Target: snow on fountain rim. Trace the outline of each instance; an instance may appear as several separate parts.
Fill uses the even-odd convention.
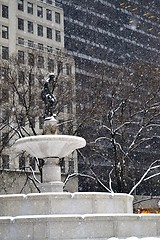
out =
[[[53,157],[51,158],[57,157],[62,158],[69,155],[70,154],[75,150],[80,148],[85,147],[86,143],[85,139],[81,137],[68,135],[37,135],[35,136],[31,136],[18,139],[15,144],[15,148],[17,152],[24,151],[28,152],[30,154],[35,157],[42,158],[46,158]]]

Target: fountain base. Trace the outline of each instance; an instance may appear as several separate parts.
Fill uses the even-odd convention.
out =
[[[115,237],[118,238],[126,238],[135,236],[139,238],[148,237],[160,237],[160,223],[158,214],[140,214],[142,215],[132,214],[132,205],[133,197],[126,194],[91,193],[42,193],[38,194],[25,194],[0,195],[0,239],[13,240],[45,240],[56,240],[60,239],[67,240],[84,240],[91,239],[96,240],[100,239],[104,240]]]
[[[43,160],[45,160],[45,163],[43,167],[43,173],[42,175],[43,183],[40,184],[39,188],[41,191],[42,192],[63,192],[63,182],[61,182],[61,169],[59,163],[59,158],[48,158]]]
[[[59,181],[54,182],[56,181],[52,182],[46,183],[41,183],[39,187],[39,188],[42,193],[45,192],[49,193],[52,192],[63,192],[63,182]]]

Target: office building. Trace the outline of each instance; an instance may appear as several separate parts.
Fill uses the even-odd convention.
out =
[[[125,69],[128,74],[133,74],[135,66],[153,66],[158,69],[160,64],[159,60],[160,46],[159,38],[160,34],[160,20],[159,16],[160,10],[160,4],[158,0],[151,1],[141,0],[143,1],[120,0],[86,0],[82,1],[74,0],[63,0],[61,1],[64,11],[64,27],[65,37],[64,44],[70,55],[74,57],[76,65],[76,82],[77,90],[76,94],[77,98],[77,111],[78,113],[90,111],[90,107],[94,101],[96,89],[92,89],[92,80],[97,82],[97,87],[102,78],[104,81],[103,75],[105,72],[105,77],[109,79],[115,78],[117,72],[121,73],[121,69]],[[157,139],[157,145],[152,153],[146,149],[142,154],[145,158],[147,163],[143,163],[141,168],[148,165],[147,159],[151,160],[159,158],[159,152],[157,147],[159,143]],[[82,135],[86,136],[92,140],[96,139],[96,135],[93,134],[93,126],[89,125],[82,129]],[[155,195],[159,193],[159,183],[156,177],[156,187],[152,188],[151,183],[147,193],[147,184],[144,191],[140,189],[140,193],[149,194],[151,187]],[[95,168],[100,168],[100,172],[104,172],[104,176],[106,169],[110,166],[105,166],[105,164],[110,165],[109,163],[98,164],[99,160],[98,158],[91,162],[95,164]],[[89,178],[86,184],[83,184],[83,178],[81,182],[84,190],[95,190],[94,186],[89,189]],[[134,167],[137,162],[141,162],[141,156],[138,154],[136,161],[133,165]],[[85,164],[80,164],[80,170],[85,169]],[[104,89],[104,96],[107,91],[107,83]],[[139,169],[139,174],[141,174],[141,169]],[[129,79],[128,75],[125,79]]]
[[[14,133],[17,128],[17,124],[21,127],[23,136],[29,134],[42,133],[43,115],[43,103],[41,99],[41,93],[43,86],[44,80],[47,76],[49,72],[54,72],[55,76],[58,76],[60,83],[56,91],[62,95],[59,98],[61,102],[58,106],[59,113],[58,117],[60,124],[60,132],[67,133],[72,130],[71,121],[64,124],[62,123],[72,119],[72,125],[74,125],[73,115],[75,115],[75,103],[73,98],[75,90],[75,66],[73,58],[67,55],[64,49],[64,23],[63,8],[51,0],[40,0],[34,1],[18,0],[14,1],[4,0],[0,2],[0,53],[1,57],[0,72],[1,110],[1,158],[0,164],[2,171],[10,172],[10,176],[16,170],[22,176],[24,171],[28,171],[31,166],[36,172],[37,170],[35,159],[27,158],[25,160],[24,156],[16,157],[11,147],[17,137],[17,133],[13,138]],[[30,110],[33,114],[32,119],[26,118],[23,114],[25,95],[24,95],[27,84],[29,84],[29,88],[32,92],[29,97],[33,99],[30,105]],[[76,157],[73,154],[72,158],[65,159],[62,163],[62,170],[63,174],[73,172],[77,167]],[[70,86],[70,101],[66,102],[64,96],[67,91],[65,85]],[[13,89],[8,89],[7,81],[13,77]],[[12,65],[12,71],[7,69]],[[16,96],[16,90],[16,85],[18,93]],[[18,115],[18,122],[15,120]],[[61,90],[65,88],[65,93]],[[14,100],[15,105],[12,106]],[[59,106],[64,103],[64,106]],[[2,192],[4,191],[2,185]]]

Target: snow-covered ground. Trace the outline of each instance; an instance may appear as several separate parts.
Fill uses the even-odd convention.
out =
[[[138,239],[143,240],[160,240],[160,237],[147,237],[143,238],[131,237],[123,239],[116,238],[112,237],[114,238],[110,238],[107,240],[140,240]]]

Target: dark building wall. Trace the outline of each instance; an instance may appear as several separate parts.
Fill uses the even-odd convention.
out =
[[[91,97],[87,96],[87,92],[89,88],[91,79],[91,75],[101,74],[101,69],[105,66],[107,70],[108,77],[112,77],[115,72],[122,67],[130,71],[134,65],[141,64],[153,64],[158,67],[160,63],[159,57],[160,49],[160,43],[159,39],[160,35],[160,20],[159,16],[160,12],[160,4],[158,0],[151,1],[149,0],[134,1],[128,0],[86,0],[81,1],[77,0],[62,0],[62,5],[64,10],[65,28],[65,47],[74,58],[76,65],[77,99],[77,110],[80,111],[86,107],[87,98],[93,99],[93,92]],[[138,178],[147,169],[147,163],[141,159],[141,154],[143,154],[145,160],[148,158],[154,160],[158,158],[157,151],[153,157],[147,149],[145,153],[138,153],[134,163],[130,163],[131,167],[131,172],[135,172]],[[155,194],[160,194],[159,183],[159,179],[156,177],[156,184],[153,179],[149,184],[143,184],[136,190],[140,194],[149,194],[151,191]],[[94,170],[100,172],[103,180],[107,182],[104,176],[108,176],[110,169],[109,165],[97,158],[92,163]],[[105,190],[98,185],[92,182],[88,178],[84,187],[84,179],[80,177],[79,186],[82,191],[90,191]],[[91,126],[88,126],[88,130],[82,128],[80,133],[87,138],[92,131]],[[83,162],[79,161],[79,168],[85,172],[86,166]],[[95,135],[91,134],[90,138],[94,139]],[[133,181],[130,181],[130,186],[133,186]],[[86,156],[89,152],[86,149]],[[138,167],[138,171],[134,170]]]
[[[63,1],[64,12],[65,16],[65,47],[72,52],[73,56],[79,54],[78,58],[87,59],[91,61],[93,65],[103,60],[106,64],[113,63],[113,64],[129,66],[136,61],[150,62],[154,61],[158,63],[158,55],[160,51],[159,39],[158,35],[160,31],[158,12],[154,7],[150,9],[146,3],[136,4],[136,1],[131,3],[128,1],[100,1],[97,0],[92,2],[88,1]],[[80,69],[85,67],[80,64],[77,65]],[[145,14],[149,13],[148,18]]]

